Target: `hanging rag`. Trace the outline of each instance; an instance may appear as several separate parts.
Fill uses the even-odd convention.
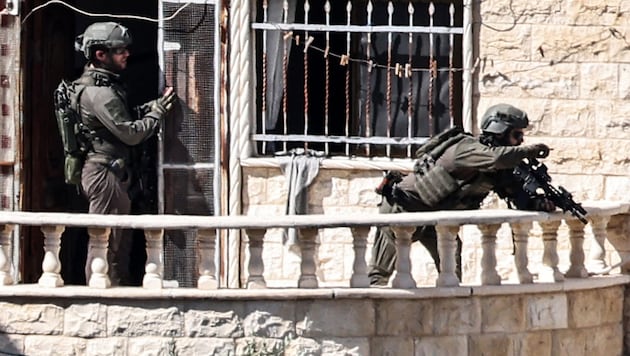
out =
[[[280,167],[286,178],[288,189],[286,208],[285,215],[293,215],[306,214],[308,209],[308,187],[317,175],[319,171],[320,163],[324,156],[323,152],[298,148],[285,152],[280,152],[276,154],[280,162]],[[292,252],[299,254],[297,230],[294,228],[287,228],[283,233],[283,244]]]

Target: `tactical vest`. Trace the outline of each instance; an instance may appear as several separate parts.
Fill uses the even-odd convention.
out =
[[[444,199],[460,189],[463,182],[454,177],[442,166],[436,163],[448,148],[458,143],[465,138],[471,136],[460,128],[454,127],[443,132],[435,136],[428,141],[416,151],[416,155],[417,159],[414,165],[415,184],[414,185],[421,199],[430,207],[436,207],[440,205]]]

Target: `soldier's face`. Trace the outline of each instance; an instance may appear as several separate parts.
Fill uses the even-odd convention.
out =
[[[508,140],[507,140],[510,146],[518,146],[522,144],[524,140],[524,134],[523,129],[519,129],[515,128],[509,132],[508,136]]]
[[[127,60],[130,54],[128,48],[124,47],[116,47],[118,48],[113,48],[108,51],[97,51],[97,59],[99,59],[105,68],[114,72],[119,73],[126,69],[127,65]]]

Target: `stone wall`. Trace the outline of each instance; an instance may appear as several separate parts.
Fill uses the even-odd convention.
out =
[[[17,286],[21,292],[12,291],[13,297],[0,296],[0,353],[31,355],[302,355],[528,355],[622,355],[624,292],[628,277],[617,277],[616,281],[604,279],[590,284],[576,284],[571,288],[517,286],[498,289],[491,287],[458,288],[441,291],[433,288],[412,291],[331,289],[306,291],[288,290],[241,293],[237,291],[196,292],[188,294],[182,290],[151,297],[140,292],[123,300],[125,289],[108,290],[99,297],[80,294],[98,293],[78,286],[61,299],[54,290],[25,293],[25,286]]]
[[[630,149],[630,31],[630,2],[621,0],[567,1],[546,0],[531,2],[516,2],[509,0],[494,0],[475,3],[479,6],[474,28],[475,38],[475,57],[479,58],[474,77],[475,102],[479,116],[488,105],[500,102],[508,102],[524,109],[529,115],[531,127],[527,132],[526,142],[544,141],[555,149],[545,161],[557,182],[563,185],[579,199],[627,200],[627,193],[630,183],[628,176],[628,153]]]

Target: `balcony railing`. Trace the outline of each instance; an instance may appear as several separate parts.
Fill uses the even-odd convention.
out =
[[[391,286],[395,288],[417,288],[411,273],[410,246],[414,227],[420,225],[435,225],[438,235],[438,247],[441,263],[436,285],[444,287],[458,286],[460,282],[455,273],[456,236],[463,225],[476,225],[481,232],[482,249],[480,281],[482,285],[501,285],[501,279],[496,268],[496,246],[497,232],[503,223],[509,223],[513,231],[515,254],[514,261],[520,284],[533,283],[534,279],[528,268],[527,245],[533,223],[537,222],[542,228],[543,249],[543,268],[538,275],[538,281],[559,282],[566,277],[586,278],[590,275],[585,266],[585,255],[583,247],[586,225],[563,212],[546,213],[499,209],[483,209],[471,211],[444,211],[416,213],[357,215],[224,216],[142,215],[114,215],[47,213],[4,211],[0,213],[0,285],[11,285],[17,283],[12,276],[12,232],[16,226],[39,226],[44,236],[44,254],[41,277],[37,283],[43,287],[61,287],[65,284],[61,276],[60,245],[65,227],[87,227],[90,247],[94,250],[94,259],[88,262],[92,271],[88,286],[94,288],[107,288],[111,286],[107,273],[107,247],[111,229],[118,228],[142,229],[145,235],[147,257],[142,287],[150,289],[163,289],[163,231],[170,229],[188,229],[196,231],[198,260],[198,275],[197,288],[204,290],[220,288],[216,277],[215,244],[217,231],[225,229],[242,229],[247,236],[248,258],[246,288],[265,288],[267,284],[263,275],[264,267],[262,255],[266,230],[273,228],[296,228],[299,232],[301,255],[300,275],[296,286],[300,288],[317,288],[316,239],[319,230],[344,227],[351,230],[353,239],[354,261],[349,287],[356,288],[368,287],[366,252],[368,234],[371,226],[392,226],[396,234],[397,263]],[[594,240],[590,247],[591,262],[601,271],[610,269],[605,260],[604,245],[608,235],[608,223],[612,216],[629,213],[630,203],[599,201],[584,204]],[[557,234],[563,219],[568,226],[570,245],[570,267],[564,274],[558,268]]]

